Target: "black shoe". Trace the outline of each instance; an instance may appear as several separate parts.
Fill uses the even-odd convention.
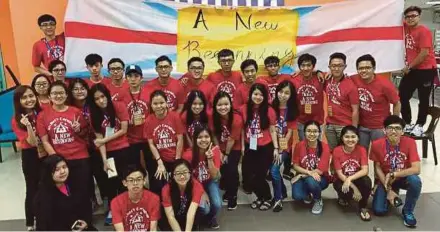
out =
[[[283,201],[279,200],[275,202],[273,208],[273,212],[278,212],[282,211],[283,207],[282,202]]]
[[[226,194],[223,194],[222,201],[224,202],[228,202],[228,198]]]
[[[291,170],[286,170],[288,171],[284,171],[283,174],[283,178],[290,181],[292,178],[293,180],[294,174],[289,171]]]
[[[236,209],[237,207],[237,197],[235,196],[228,200],[228,210],[231,211]]]
[[[219,224],[217,222],[216,218],[213,218],[209,224],[209,228],[213,229],[217,229],[216,230],[220,228]]]

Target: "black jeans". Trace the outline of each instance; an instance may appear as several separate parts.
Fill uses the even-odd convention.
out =
[[[38,189],[38,185],[40,178],[41,161],[40,161],[37,150],[36,148],[31,148],[27,149],[22,149],[22,170],[24,175],[26,187],[25,208],[26,226],[31,227],[29,226],[34,226],[34,219],[35,213],[33,203],[36,194]]]
[[[243,169],[245,169],[246,175],[243,174],[243,178],[246,178],[245,183],[250,185],[251,189],[255,194],[259,200],[271,200],[272,196],[268,182],[266,180],[266,176],[269,169],[272,163],[273,159],[273,154],[274,148],[272,143],[262,146],[258,146],[256,150],[249,150],[249,144],[245,144],[245,154],[243,158]]]
[[[108,177],[106,173],[103,169],[103,164],[101,155],[99,151],[93,148],[89,148],[89,152],[91,164],[91,168],[92,174],[96,181],[101,195],[101,199],[108,196]],[[92,187],[91,192],[92,190],[92,196],[94,196],[94,183],[92,179]]]
[[[227,163],[226,163],[222,165],[221,170],[222,182],[224,183],[225,189],[225,196],[229,199],[237,196],[238,189],[239,183],[239,178],[238,167],[241,155],[241,151],[239,150],[232,150],[228,156]]]
[[[367,176],[364,176],[358,179],[357,179],[352,182],[359,190],[361,194],[362,198],[359,202],[359,209],[366,208],[369,197],[371,193],[372,183],[371,179]],[[342,190],[343,183],[338,177],[333,184],[333,186],[337,193],[339,198],[341,198],[347,201],[349,201],[353,199],[353,191],[351,187],[348,193],[343,193]]]
[[[68,160],[69,173],[69,177],[68,182],[70,184],[72,195],[79,196],[80,200],[80,204],[85,204],[81,207],[89,211],[84,214],[90,215],[91,219],[92,211],[90,183],[92,178],[90,160],[89,158],[80,159]]]
[[[161,196],[161,192],[162,188],[169,182],[167,180],[163,178],[159,180],[160,179],[155,178],[154,175],[158,168],[157,161],[153,161],[152,164],[152,171],[150,186],[150,191],[160,196]],[[162,160],[164,164],[166,170],[168,174],[172,171],[172,167],[174,163],[175,162],[167,162],[163,160]]]
[[[416,123],[423,125],[426,123],[428,107],[429,107],[429,98],[434,78],[436,75],[436,69],[419,70],[421,69],[413,69],[406,75],[402,79],[399,86],[399,95],[401,103],[401,113],[403,118],[407,124],[411,124],[411,113],[410,100],[416,88],[418,92],[419,103],[418,116]]]
[[[118,195],[126,191],[126,187],[124,186],[122,182],[123,178],[122,177],[124,174],[126,170],[127,166],[127,161],[129,154],[130,150],[131,151],[129,147],[128,147],[116,150],[107,152],[107,158],[113,158],[115,163],[117,174],[117,176],[108,179],[108,202],[109,206],[110,206],[112,199]]]

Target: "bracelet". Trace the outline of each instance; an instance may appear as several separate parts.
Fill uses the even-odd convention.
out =
[[[161,160],[161,157],[159,157],[155,160],[157,161]]]

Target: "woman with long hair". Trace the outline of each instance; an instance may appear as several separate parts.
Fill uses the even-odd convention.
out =
[[[90,206],[91,212],[90,197],[90,185],[84,183],[88,183],[91,177],[91,172],[89,156],[87,148],[87,142],[85,138],[88,132],[88,125],[83,116],[81,110],[68,105],[68,89],[62,81],[54,81],[49,88],[49,94],[51,102],[51,107],[44,110],[38,114],[37,121],[37,131],[42,141],[44,147],[49,156],[54,154],[58,154],[62,156],[68,161],[70,168],[70,176],[69,181],[71,185],[72,192],[79,196],[83,197],[82,203]]]
[[[150,148],[152,152],[155,161],[152,165],[154,169],[148,170],[151,177],[150,182],[150,189],[155,193],[160,194],[162,187],[167,183],[168,175],[171,171],[172,165],[175,160],[181,158],[183,149],[183,139],[184,127],[177,112],[172,111],[168,109],[166,94],[161,90],[156,90],[150,94],[151,111],[149,116],[147,119],[148,123],[146,126],[146,134]]]
[[[38,100],[40,105],[40,106],[43,110],[51,107],[51,102],[49,98],[49,89],[51,82],[51,80],[46,75],[42,74],[37,74],[33,79],[31,83],[31,87],[36,91]]]
[[[284,163],[284,168],[290,168],[291,159],[289,158],[291,153],[293,140],[293,133],[297,130],[296,123],[296,119],[298,115],[298,109],[296,103],[296,92],[294,86],[288,80],[282,82],[276,87],[275,96],[272,105],[276,113],[277,120],[276,129],[279,148],[279,154],[274,154],[274,160],[270,170],[272,178],[272,185],[274,193],[274,204],[273,211],[277,212],[281,211],[283,207],[282,203],[282,199],[287,197],[287,191],[280,172],[280,168]],[[290,164],[286,166],[286,162]]]
[[[329,146],[319,140],[320,134],[321,132],[319,123],[315,121],[307,121],[304,125],[304,129],[305,139],[297,144],[295,146],[292,160],[293,162],[293,167],[297,174],[291,181],[292,185],[292,196],[294,200],[303,201],[307,204],[314,202],[311,212],[314,214],[321,214],[323,207],[323,201],[321,197],[321,192],[329,186],[328,177],[329,165],[331,156]]]
[[[349,206],[349,201],[354,200],[358,202],[360,220],[367,221],[371,220],[371,216],[367,209],[367,205],[371,190],[372,182],[368,175],[368,157],[366,149],[359,144],[359,140],[358,129],[352,125],[342,128],[340,140],[342,145],[336,147],[333,151],[333,164],[337,174],[337,178],[333,184],[333,186],[338,195],[338,203],[342,206]]]
[[[171,177],[170,183],[164,186],[161,192],[162,194],[162,203],[168,223],[160,228],[165,231],[167,230],[180,231],[197,231],[199,227],[199,221],[196,215],[199,206],[201,202],[204,191],[203,187],[196,179],[192,177],[192,171],[191,164],[187,161],[183,159],[177,159],[173,164],[171,171],[172,176]]]
[[[238,112],[234,112],[231,98],[229,94],[220,90],[214,97],[212,118],[209,121],[214,133],[213,139],[214,143],[219,145],[223,156],[221,171],[222,176],[221,182],[223,182],[225,189],[223,199],[228,201],[228,210],[235,210],[237,207],[237,197],[239,182],[238,166],[240,161],[242,148],[241,137],[241,133],[243,126],[243,121],[241,116]]]
[[[217,215],[222,206],[219,186],[221,157],[220,147],[213,145],[213,140],[209,129],[206,125],[196,126],[193,139],[193,148],[186,151],[181,157],[189,161],[193,170],[193,175],[204,187],[206,193],[208,194],[210,205],[209,207],[203,207],[202,211],[205,216],[205,221],[208,226],[213,229],[218,229],[220,227],[217,221]]]
[[[66,159],[59,155],[55,154],[47,157],[43,162],[41,179],[38,192],[34,202],[36,210],[36,231],[80,231],[94,229],[91,224],[92,216],[90,209],[84,208],[85,205],[81,203],[82,199],[81,196],[70,190],[72,186],[67,182],[70,176],[70,170],[68,165]]]
[[[34,89],[27,85],[21,85],[16,88],[13,98],[15,111],[14,116],[11,121],[12,128],[16,135],[20,144],[22,155],[22,170],[24,175],[26,186],[25,208],[26,224],[28,231],[35,229],[34,220],[34,209],[32,203],[38,188],[38,184],[40,175],[40,158],[41,158],[47,155],[36,132],[36,117],[41,110],[37,98],[37,94]]]
[[[241,110],[245,124],[243,134],[245,134],[245,154],[243,158],[243,162],[242,167],[244,183],[250,185],[257,198],[251,205],[252,209],[258,209],[265,211],[272,207],[271,201],[272,197],[269,185],[265,178],[270,167],[274,156],[279,154],[279,149],[276,130],[276,115],[274,111],[268,104],[268,93],[265,84],[256,83],[251,86],[249,93],[249,98],[247,103],[241,107]]]
[[[184,112],[182,112],[181,117],[182,122],[185,124],[186,130],[186,139],[188,147],[193,148],[193,137],[194,131],[197,126],[203,125],[207,125],[208,123],[207,105],[207,101],[203,93],[199,90],[192,90],[188,95],[187,99],[184,106]]]
[[[99,83],[94,85],[93,85],[87,98],[87,103],[90,108],[90,115],[93,129],[94,129],[96,138],[93,143],[100,151],[103,164],[103,170],[108,173],[112,173],[116,171],[117,176],[113,178],[108,178],[108,200],[109,204],[114,197],[123,192],[125,188],[122,184],[121,174],[125,172],[126,165],[130,164],[130,157],[131,155],[128,140],[126,135],[128,126],[129,117],[127,109],[125,104],[121,102],[112,102],[109,90],[102,84]],[[111,219],[111,212],[108,212],[105,223],[110,225]]]

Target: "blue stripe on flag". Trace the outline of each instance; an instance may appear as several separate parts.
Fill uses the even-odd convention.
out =
[[[258,6],[258,0],[251,0],[251,6]]]
[[[238,0],[238,6],[246,6],[246,0]]]
[[[293,10],[298,12],[299,16],[300,17],[301,17],[313,11],[318,8],[320,7],[318,6],[313,6],[309,7],[302,7],[294,9]]]
[[[152,8],[162,13],[177,19],[177,10],[174,9],[170,7],[165,5],[165,4],[155,2],[151,2],[148,0],[144,0],[144,2],[143,3]]]
[[[271,6],[271,0],[264,0],[264,4],[262,5],[267,6]]]
[[[277,0],[277,6],[284,6],[284,0]]]
[[[221,0],[221,5],[223,6],[227,6],[227,0]]]
[[[215,5],[215,0],[208,0],[208,5]]]
[[[193,0],[193,3],[197,4],[201,4],[202,0]]]

